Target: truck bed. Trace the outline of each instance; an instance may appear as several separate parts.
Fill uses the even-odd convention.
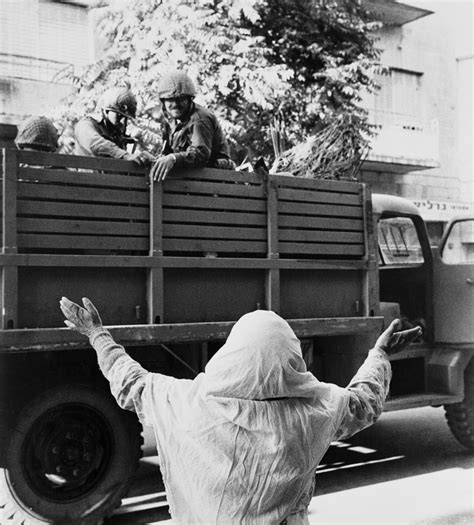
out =
[[[3,330],[53,328],[64,326],[57,302],[63,294],[76,301],[86,295],[96,303],[106,325],[123,326],[233,322],[246,312],[258,308],[273,309],[288,319],[370,318],[375,314],[375,291],[369,287],[369,272],[376,272],[375,249],[370,241],[371,219],[370,195],[363,184],[346,181],[329,181],[208,169],[175,172],[165,182],[148,185],[146,173],[131,162],[11,150],[3,150],[2,251],[0,259],[3,277],[1,294],[3,310],[2,325]]]

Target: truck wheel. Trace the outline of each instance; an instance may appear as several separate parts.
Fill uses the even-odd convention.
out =
[[[67,384],[45,392],[22,410],[10,439],[7,451],[7,468],[0,474],[0,519],[0,523],[38,524],[74,524],[89,525],[101,523],[103,518],[110,514],[127,492],[132,475],[138,466],[142,444],[141,428],[135,415],[120,409],[110,394],[85,385]]]
[[[445,405],[446,418],[451,431],[454,436],[461,444],[470,449],[474,449],[474,359],[472,359],[464,371],[464,380],[465,396],[462,402],[449,405]]]

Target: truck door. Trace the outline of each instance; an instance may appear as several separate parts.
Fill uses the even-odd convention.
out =
[[[427,323],[430,318],[430,306],[427,300],[427,291],[429,287],[429,266],[431,262],[420,240],[417,229],[412,217],[396,215],[391,213],[382,215],[378,222],[379,266],[379,285],[382,314],[390,320],[395,317],[399,317],[405,322],[407,327],[419,324],[426,327]],[[399,308],[399,312],[395,310],[391,313],[396,304]]]
[[[442,240],[434,261],[434,310],[435,342],[466,343],[474,341],[474,219],[458,219],[450,223]]]

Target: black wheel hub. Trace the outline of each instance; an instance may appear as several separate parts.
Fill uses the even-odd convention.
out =
[[[96,489],[110,459],[114,443],[113,434],[107,423],[101,415],[89,406],[77,404],[65,404],[46,411],[34,422],[25,439],[22,449],[22,465],[25,477],[28,481],[31,488],[40,496],[55,502],[67,502],[84,496],[91,490]]]

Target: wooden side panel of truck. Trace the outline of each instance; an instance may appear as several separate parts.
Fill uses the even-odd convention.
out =
[[[3,329],[59,327],[62,321],[55,302],[59,294],[88,293],[95,297],[110,324],[123,324],[230,321],[249,310],[260,307],[272,308],[288,318],[309,317],[368,317],[376,297],[364,288],[365,276],[374,266],[374,254],[366,239],[370,198],[363,185],[347,182],[316,181],[212,170],[185,173],[172,178],[163,185],[148,186],[143,172],[122,161],[108,161],[106,171],[104,160],[67,157],[68,169],[27,165],[28,153],[11,151],[5,157],[3,236]],[[333,270],[337,278],[314,278],[313,272],[323,272]],[[42,162],[60,162],[56,155]],[[34,153],[32,162],[40,162]]]

